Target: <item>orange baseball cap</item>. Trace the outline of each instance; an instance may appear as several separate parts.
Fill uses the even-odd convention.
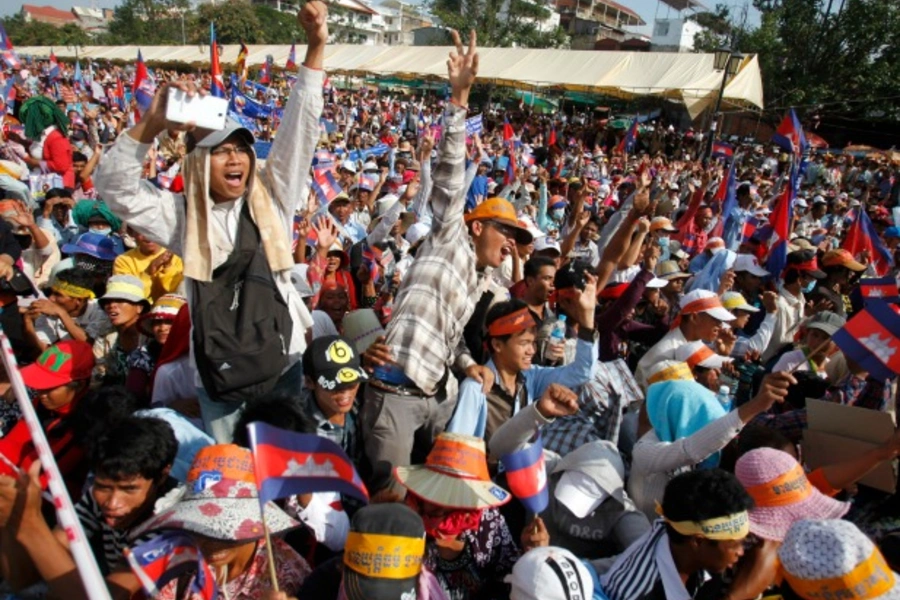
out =
[[[838,266],[842,266],[852,271],[858,272],[866,270],[866,266],[855,260],[852,254],[848,251],[844,249],[837,249],[826,252],[822,258],[821,263],[825,267]]]
[[[522,244],[527,244],[533,241],[532,234],[525,228],[520,225],[514,206],[508,200],[498,197],[494,197],[486,200],[477,206],[464,217],[466,223],[482,220],[488,220],[498,222],[513,228],[517,231],[516,242]]]

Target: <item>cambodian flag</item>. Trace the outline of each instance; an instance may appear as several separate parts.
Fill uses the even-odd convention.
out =
[[[733,216],[734,210],[737,206],[736,192],[737,186],[735,170],[735,161],[732,162],[724,179],[720,183],[714,196],[713,201],[718,202],[721,207],[720,217],[713,230],[709,235],[712,237],[724,237],[723,232],[728,231],[727,222]],[[730,241],[726,239],[726,248]]]
[[[254,463],[260,504],[273,500],[301,494],[328,491],[335,491],[355,497],[367,503],[370,495],[350,460],[341,448],[332,441],[314,434],[301,434],[280,429],[264,423],[254,422],[247,426]]]
[[[142,585],[149,597],[156,597],[167,584],[185,574],[191,573],[195,574],[191,588],[193,592],[198,594],[205,600],[215,600],[217,596],[217,588],[214,574],[189,534],[182,530],[165,532],[145,543],[125,551],[125,555],[132,570]]]
[[[742,243],[750,240],[756,231],[760,228],[762,221],[756,217],[750,217],[744,224],[742,229],[741,238]]]
[[[126,109],[125,92],[124,85],[121,78],[117,77],[116,89],[115,90],[114,95],[116,102],[120,109],[124,112]]]
[[[855,256],[859,255],[864,251],[868,251],[876,272],[880,276],[887,275],[892,269],[894,262],[891,253],[882,243],[869,217],[864,210],[859,210],[853,223],[847,232],[841,247]]]
[[[259,83],[267,85],[271,83],[272,73],[272,64],[273,58],[271,55],[267,55],[263,68],[260,74]]]
[[[140,120],[142,114],[149,109],[156,91],[156,85],[154,79],[150,76],[139,49],[135,71],[135,76],[132,88],[137,107],[135,114],[136,120]]]
[[[226,98],[223,76],[219,59],[219,54],[215,31],[214,23],[210,23],[210,68],[211,82],[210,93],[213,97]]]
[[[782,192],[776,200],[769,218],[769,222],[772,227],[772,233],[768,240],[768,253],[767,268],[772,275],[779,278],[787,263],[788,245],[792,212],[791,209],[794,189],[790,182],[785,182]]]
[[[712,148],[712,157],[719,157],[729,159],[733,158],[734,152],[734,148],[729,144],[722,142],[714,142]]]
[[[505,471],[508,486],[511,493],[520,500],[527,510],[534,514],[538,514],[548,507],[549,495],[547,487],[547,477],[541,439],[539,435],[534,442],[525,448],[503,456],[500,459]]]
[[[552,147],[551,148],[557,144],[557,134],[555,126],[552,126],[548,138],[548,147]]]
[[[873,300],[896,303],[900,303],[900,291],[898,287],[896,279],[891,275],[878,278],[864,278],[859,281],[859,288],[862,298],[867,301]]]
[[[51,80],[56,80],[60,78],[60,74],[61,70],[56,56],[53,50],[51,49],[49,60],[50,69],[49,67],[49,73],[48,73]]]
[[[858,364],[872,376],[878,379],[893,377],[900,372],[900,314],[894,311],[888,303],[876,300],[870,300],[866,307],[849,320],[832,338],[841,349],[847,359]]]
[[[297,69],[295,53],[295,44],[292,43],[290,50],[285,67],[286,70],[295,70]]]
[[[617,152],[623,155],[633,153],[638,135],[638,118],[635,117],[625,135],[616,147]]]
[[[504,142],[508,142],[514,138],[514,130],[510,123],[509,123],[508,119],[504,118],[503,131],[503,138]]]
[[[332,172],[327,170],[315,170],[312,182],[312,188],[323,203],[328,204],[341,193],[342,189],[336,180]]]
[[[785,116],[773,136],[772,141],[777,145],[792,153],[795,157],[799,157],[806,153],[808,146],[800,121],[794,109],[792,107]]]
[[[507,163],[504,179],[504,185],[512,185],[516,179],[516,160],[514,147],[512,141],[508,142],[509,155],[509,159]]]

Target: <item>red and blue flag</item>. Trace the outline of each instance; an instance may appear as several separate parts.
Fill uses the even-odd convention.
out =
[[[217,596],[217,588],[214,574],[189,534],[183,531],[167,531],[149,541],[130,549],[126,549],[125,554],[129,565],[149,597],[156,597],[168,583],[186,574],[194,574],[191,590],[205,600],[215,600]]]
[[[286,63],[285,68],[286,70],[293,71],[297,69],[296,60],[295,48],[295,44],[292,43]]]
[[[712,158],[721,158],[732,159],[734,155],[734,148],[730,144],[723,142],[714,142],[712,148]]]
[[[542,442],[539,435],[536,440],[527,447],[501,457],[501,462],[504,468],[508,487],[511,493],[520,500],[527,510],[534,514],[538,514],[547,508],[549,501],[549,493],[547,487],[547,477]]]
[[[0,53],[2,53],[3,60],[9,68],[19,70],[22,66],[22,63],[14,49],[11,40],[6,32],[2,22],[0,22]]]
[[[139,49],[135,71],[135,76],[132,88],[137,107],[135,111],[135,119],[140,120],[142,114],[149,109],[156,91],[156,86],[155,81],[150,75]]]
[[[504,118],[503,129],[503,138],[504,142],[508,142],[514,139],[514,130],[512,126],[509,122],[507,118]]]
[[[859,280],[859,290],[862,298],[867,302],[871,300],[882,301],[892,303],[900,303],[900,293],[896,279],[891,275],[878,278],[864,278]]]
[[[616,151],[621,154],[631,154],[634,150],[638,135],[638,118],[635,117],[625,135],[616,147]]]
[[[267,55],[266,60],[264,64],[260,74],[259,83],[267,85],[271,83],[272,75],[272,67],[273,59],[272,55]]]
[[[114,93],[114,97],[116,102],[120,109],[124,112],[126,108],[125,90],[123,82],[121,78],[117,77],[116,87]]]
[[[871,220],[864,210],[858,210],[856,217],[849,229],[842,243],[842,247],[854,256],[858,256],[867,250],[877,275],[884,276],[890,272],[894,264],[892,254],[881,241]]]
[[[210,23],[210,74],[211,78],[210,93],[213,97],[222,98],[226,98],[223,75],[220,64],[218,44],[217,43],[214,23]]]
[[[885,379],[900,374],[900,315],[886,302],[871,299],[867,305],[845,324],[832,338],[848,360],[858,364],[873,377],[877,379]]]
[[[51,80],[58,80],[60,77],[61,69],[57,58],[52,48],[49,59],[49,70],[48,74]]]
[[[354,466],[341,447],[326,438],[313,434],[304,434],[287,431],[261,422],[254,422],[247,426],[254,463],[260,503],[264,505],[268,501],[301,494],[329,491],[335,491],[355,497],[364,502],[368,502],[369,494]]]
[[[312,187],[322,203],[328,204],[342,192],[342,189],[331,171],[325,170],[315,170],[312,182]]]
[[[774,277],[780,277],[787,263],[788,245],[791,225],[792,213],[791,207],[794,193],[794,189],[790,182],[785,182],[781,193],[775,201],[769,219],[772,230],[767,242],[768,251],[767,268]]]
[[[791,108],[783,119],[772,139],[774,143],[787,151],[792,153],[795,157],[799,157],[806,153],[808,146],[800,121],[794,109]]]

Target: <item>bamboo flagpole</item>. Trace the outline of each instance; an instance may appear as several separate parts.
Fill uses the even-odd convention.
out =
[[[93,600],[111,600],[107,586],[95,559],[62,478],[51,449],[33,406],[30,400],[9,340],[0,326],[0,350],[2,350],[2,360],[17,401],[28,428],[43,468],[48,476],[48,486],[60,524],[65,531],[69,542],[69,548],[88,596]]]

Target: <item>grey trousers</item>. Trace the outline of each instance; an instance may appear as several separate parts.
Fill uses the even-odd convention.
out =
[[[444,431],[456,405],[456,394],[448,399],[444,388],[440,389],[437,395],[432,397],[407,396],[389,392],[367,383],[364,395],[364,402],[360,416],[365,451],[373,467],[379,471],[379,463],[389,463],[391,468],[409,465],[416,442],[427,452],[437,435]]]

